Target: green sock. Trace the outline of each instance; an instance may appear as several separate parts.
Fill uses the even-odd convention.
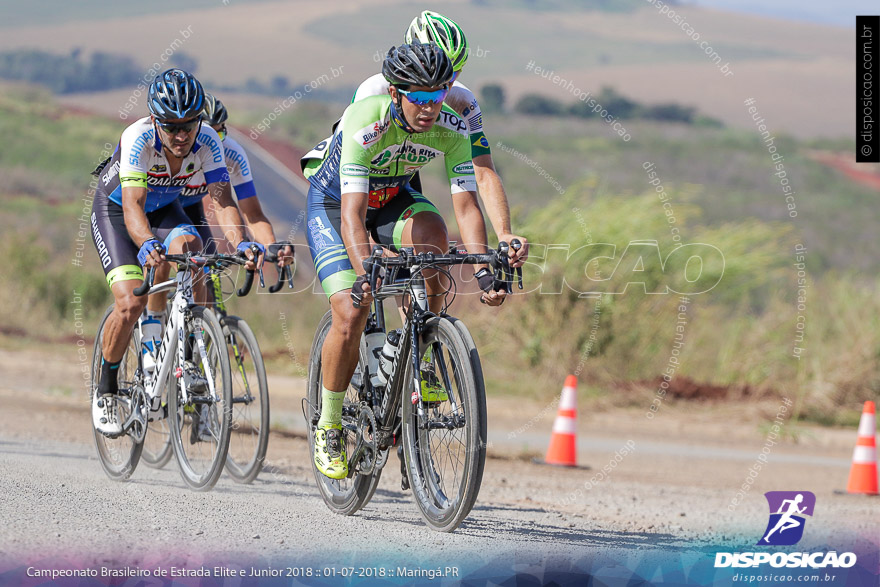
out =
[[[342,409],[346,392],[333,392],[322,386],[322,410],[320,418],[317,425],[319,428],[332,425],[337,426],[341,425]]]

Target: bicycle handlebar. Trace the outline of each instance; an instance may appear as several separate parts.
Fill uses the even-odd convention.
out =
[[[199,267],[217,267],[229,264],[245,265],[248,261],[241,252],[235,255],[221,254],[194,254],[189,252],[182,254],[165,254],[165,260],[186,268]],[[156,266],[151,266],[143,283],[133,291],[134,295],[139,296],[146,295],[152,286],[155,276]],[[253,280],[254,270],[248,270],[245,282],[246,286],[239,290],[238,295],[242,296],[247,294],[250,288],[250,284]]]
[[[278,278],[275,284],[268,288],[270,293],[276,293],[282,288],[285,281],[288,283],[288,288],[293,288],[293,277],[290,265],[277,268]],[[266,262],[278,264],[279,258],[278,252],[282,246],[290,246],[293,251],[293,244],[287,241],[272,244],[268,246],[264,258]]]
[[[508,293],[513,294],[513,280],[517,279],[519,289],[523,289],[521,268],[511,268],[509,263],[508,252],[512,247],[515,251],[521,250],[522,244],[518,239],[513,239],[510,244],[501,240],[497,250],[493,250],[487,253],[467,253],[451,252],[445,255],[440,255],[432,253],[416,253],[410,248],[402,248],[397,257],[383,257],[383,247],[378,245],[374,247],[371,256],[363,260],[363,265],[366,273],[369,277],[371,292],[376,293],[376,283],[381,271],[389,267],[410,268],[416,266],[429,266],[475,264],[489,264],[493,269],[496,281],[502,281]],[[354,307],[359,308],[360,304],[353,300]]]

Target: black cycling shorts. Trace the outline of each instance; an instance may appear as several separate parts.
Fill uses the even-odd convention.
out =
[[[140,246],[132,241],[125,225],[122,206],[109,200],[106,195],[96,193],[92,207],[91,224],[93,240],[109,286],[119,281],[144,279],[143,272],[137,258]],[[147,219],[154,234],[167,248],[175,238],[185,234],[199,236],[177,199],[170,204],[147,214]]]

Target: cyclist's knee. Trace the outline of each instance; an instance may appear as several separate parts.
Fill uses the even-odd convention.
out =
[[[332,327],[336,330],[337,334],[347,340],[359,340],[363,327],[363,321],[368,310],[365,306],[359,309],[353,307],[348,291],[343,291],[336,294],[331,298],[331,305],[333,312],[333,320]]]
[[[114,296],[115,306],[117,314],[124,323],[129,325],[133,325],[141,314],[146,306],[148,300],[147,296],[135,296],[133,291],[140,282],[129,282],[133,284],[131,287],[121,288],[119,292],[114,291]]]
[[[201,239],[198,236],[190,234],[184,234],[173,239],[169,244],[168,251],[172,254],[179,254],[188,252],[197,253],[201,251],[203,246]]]
[[[439,215],[429,212],[422,212],[413,216],[413,220],[410,234],[412,244],[418,252],[427,251],[438,253],[444,253],[448,245],[448,232],[444,221]]]

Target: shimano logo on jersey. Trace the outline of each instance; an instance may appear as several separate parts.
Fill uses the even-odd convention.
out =
[[[109,184],[114,177],[118,174],[120,167],[121,162],[118,159],[112,166],[108,168],[102,176],[102,180],[105,186]]]
[[[106,268],[111,262],[111,258],[98,228],[96,218],[96,214],[93,212],[91,216],[91,221],[93,233],[97,250],[102,263],[102,267]]]
[[[809,553],[803,552],[778,553],[760,552],[739,552],[735,553],[721,552],[716,553],[714,564],[715,568],[731,567],[736,568],[754,568],[768,563],[772,568],[851,568],[857,561],[857,555],[851,552],[838,553],[834,551]]]
[[[129,165],[133,166],[137,166],[139,161],[140,156],[143,150],[152,139],[153,135],[153,131],[152,129],[143,133],[134,141],[129,159]]]
[[[218,163],[223,162],[223,153],[217,142],[213,138],[206,134],[199,134],[199,142],[210,149],[213,158],[213,162]]]
[[[386,132],[390,125],[390,119],[386,118],[362,129],[356,132],[354,137],[365,149],[376,142]]]
[[[436,123],[453,130],[454,130],[462,134],[466,134],[467,126],[459,117],[452,113],[445,111],[441,111]]]
[[[250,173],[247,159],[243,154],[228,148],[224,149],[228,166],[231,162],[237,164],[241,171],[241,176],[247,177]]]

